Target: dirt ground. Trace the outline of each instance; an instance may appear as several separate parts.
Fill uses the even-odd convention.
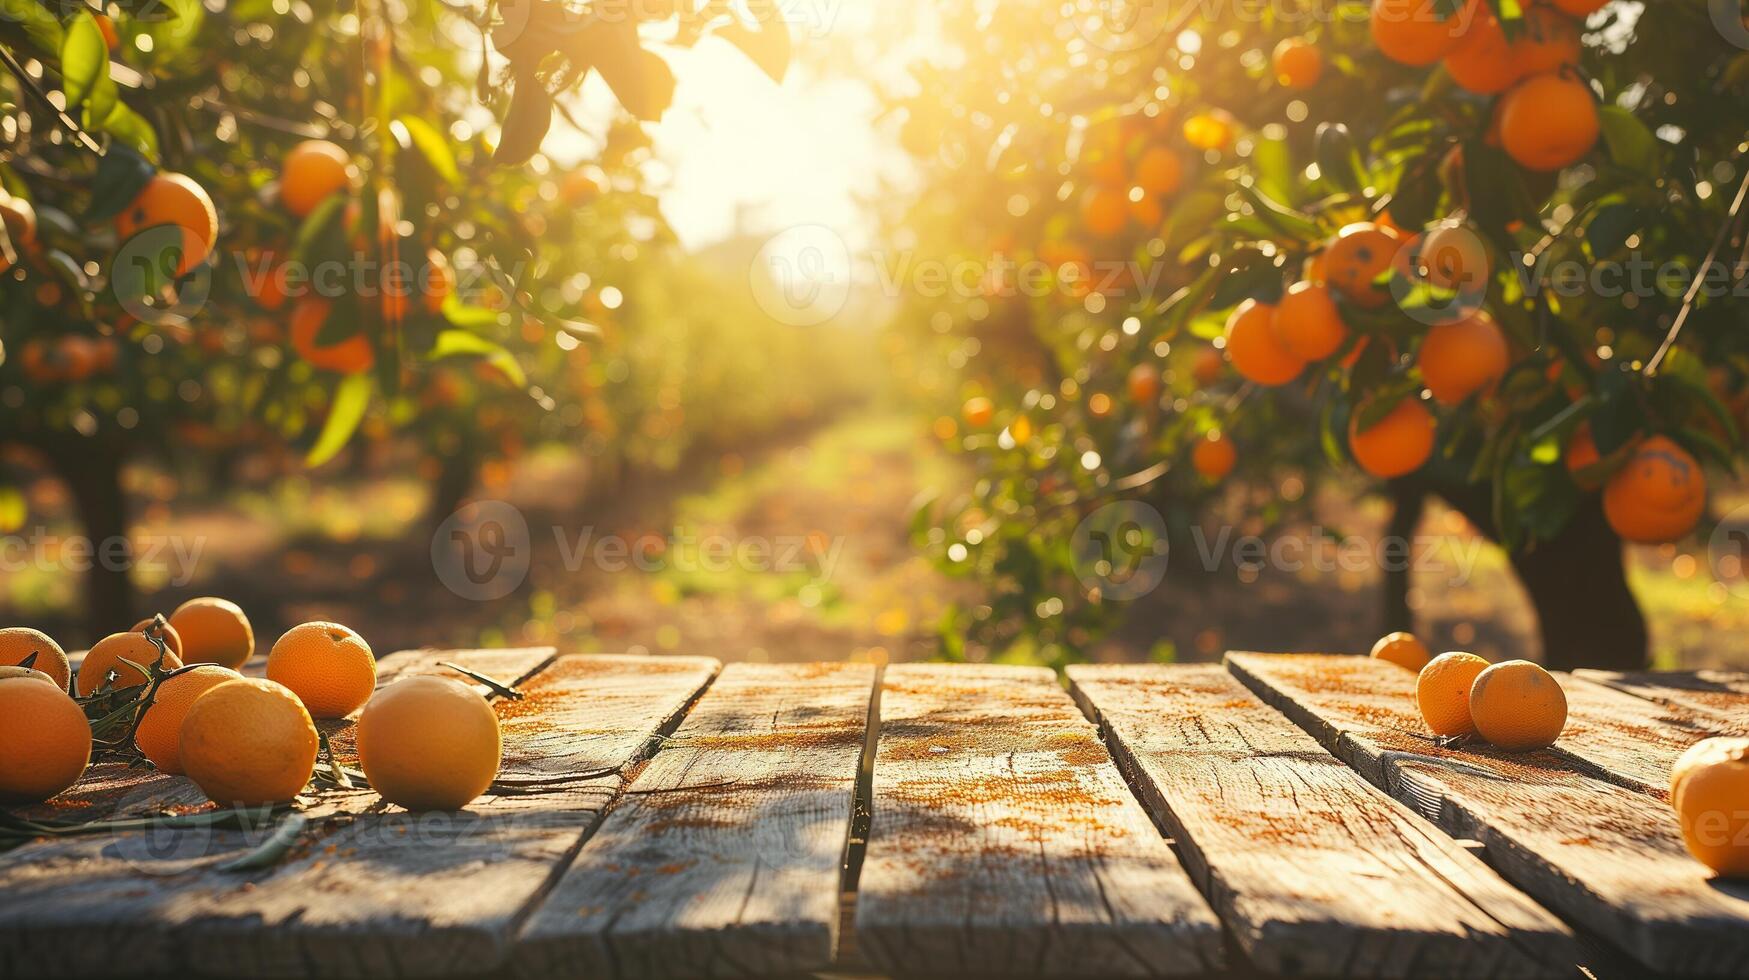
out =
[[[951,491],[959,478],[954,465],[902,412],[869,409],[738,452],[711,455],[675,474],[634,476],[605,489],[585,458],[545,451],[517,465],[500,496],[519,510],[530,530],[527,581],[503,599],[458,597],[434,575],[424,487],[409,477],[292,481],[269,492],[242,492],[218,501],[181,503],[173,480],[159,473],[135,473],[133,489],[142,502],[135,537],[199,544],[192,580],[177,583],[182,567],[141,571],[148,608],[168,610],[188,595],[214,593],[235,598],[250,613],[264,646],[291,624],[321,617],[359,628],[380,652],[416,646],[556,644],[565,650],[704,654],[732,660],[922,659],[935,652],[934,626],[953,597],[971,597],[970,585],[943,577],[913,551],[906,534],[920,492]],[[1319,553],[1312,527],[1289,530],[1308,542],[1296,569],[1225,564],[1213,572],[1179,575],[1135,603],[1126,623],[1089,655],[1104,660],[1217,658],[1223,650],[1364,651],[1380,631],[1377,569]],[[1474,536],[1458,514],[1434,509],[1423,524],[1411,599],[1431,647],[1472,649],[1491,658],[1537,655],[1533,615],[1499,551]],[[1635,549],[1632,575],[1652,625],[1655,663],[1661,667],[1749,666],[1749,591],[1714,582],[1704,551]],[[77,611],[77,577],[60,570],[0,570],[0,619],[46,627],[72,646],[128,624],[88,624]],[[1345,497],[1319,502],[1319,515],[1364,537],[1378,534],[1387,516],[1383,502]],[[71,533],[51,498],[32,503],[51,533]]]

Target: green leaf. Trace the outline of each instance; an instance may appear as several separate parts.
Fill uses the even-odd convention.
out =
[[[65,31],[56,16],[35,0],[0,0],[0,21],[20,24],[28,37],[44,54],[59,55],[63,46]]]
[[[106,40],[95,19],[88,10],[82,10],[66,28],[60,52],[63,91],[69,111],[82,105],[99,83],[99,79],[108,77],[108,50]],[[100,119],[108,116],[106,111],[98,115]]]
[[[524,387],[527,382],[525,373],[512,354],[496,342],[464,330],[445,330],[438,333],[429,356],[433,361],[458,356],[479,356],[502,373],[517,387]]]
[[[112,111],[101,125],[101,129],[109,134],[122,144],[132,149],[154,163],[159,159],[159,148],[156,132],[147,121],[126,104],[118,101]]]
[[[462,303],[452,295],[445,302],[442,313],[446,321],[454,326],[469,329],[480,329],[496,325],[501,322],[501,313],[490,308]]]
[[[413,116],[403,115],[397,119],[397,123],[404,128],[410,139],[441,179],[453,185],[460,185],[462,181],[454,156],[447,140],[440,131],[424,120]]]
[[[156,0],[144,33],[153,39],[150,60],[161,65],[183,51],[195,38],[204,22],[206,12],[200,0]],[[133,23],[138,24],[146,18],[136,16]]]
[[[316,443],[306,457],[306,465],[313,468],[319,466],[333,458],[346,445],[362,420],[374,394],[375,380],[368,372],[346,377],[337,389],[326,421]]]
[[[117,142],[111,145],[106,153],[99,159],[93,181],[92,196],[83,218],[87,223],[95,223],[109,220],[120,214],[134,200],[156,172],[154,166],[136,150],[125,143]]]
[[[1626,169],[1650,176],[1657,176],[1659,172],[1657,140],[1642,121],[1627,110],[1615,105],[1606,104],[1599,108],[1599,120],[1604,140],[1613,161]]]
[[[493,156],[493,164],[500,167],[517,166],[528,161],[539,150],[550,127],[554,104],[553,99],[539,79],[529,75],[516,79],[509,106],[502,124],[498,143]]]

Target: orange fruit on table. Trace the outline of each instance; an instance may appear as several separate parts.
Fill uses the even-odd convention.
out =
[[[1112,237],[1123,231],[1127,224],[1129,216],[1129,202],[1122,190],[1106,186],[1096,186],[1086,189],[1081,204],[1081,225],[1090,233],[1099,237]]]
[[[975,396],[966,400],[962,407],[962,417],[968,426],[975,427],[982,427],[987,425],[993,420],[994,410],[994,405],[990,398],[982,396]]]
[[[1210,109],[1188,117],[1183,124],[1182,133],[1187,143],[1200,150],[1222,150],[1231,145],[1236,134],[1237,122],[1228,112],[1218,109]]]
[[[1365,404],[1356,408],[1350,421],[1349,447],[1359,466],[1375,478],[1388,479],[1405,475],[1419,468],[1431,455],[1435,444],[1436,422],[1432,415],[1419,400],[1411,396],[1403,398],[1384,417],[1368,428],[1360,430],[1359,423]]]
[[[1489,666],[1476,676],[1469,695],[1470,714],[1477,733],[1490,744],[1509,751],[1532,751],[1552,746],[1564,728],[1567,716],[1567,700],[1559,682],[1539,665],[1525,660],[1509,660]]]
[[[1337,351],[1348,337],[1348,331],[1329,288],[1321,283],[1303,281],[1290,286],[1279,302],[1271,322],[1275,338],[1283,348],[1293,355],[1307,361],[1321,360]]]
[[[1401,239],[1396,233],[1370,222],[1357,222],[1342,228],[1326,248],[1323,257],[1323,270],[1326,281],[1363,308],[1376,308],[1390,301],[1391,293],[1373,284],[1392,264],[1401,246]]]
[[[344,374],[355,374],[369,370],[375,364],[375,352],[369,341],[361,334],[355,334],[332,344],[320,345],[318,340],[332,310],[332,302],[320,296],[309,296],[300,300],[293,309],[290,322],[290,342],[299,356],[316,368]]]
[[[473,689],[452,678],[419,674],[395,681],[373,697],[360,716],[355,733],[360,764],[372,786],[385,800],[415,811],[461,809],[484,793],[498,774],[501,760],[500,723],[491,705]]]
[[[1305,89],[1314,86],[1321,76],[1323,65],[1322,55],[1318,48],[1303,38],[1285,38],[1272,51],[1271,64],[1274,76],[1279,84],[1290,89]]]
[[[70,788],[83,773],[89,762],[92,746],[92,731],[81,707],[64,692],[31,678],[0,678],[0,766],[0,802],[33,803],[47,800]]]
[[[1473,19],[1474,9],[1472,5],[1448,18],[1440,17],[1438,0],[1372,0],[1369,28],[1374,43],[1385,56],[1400,63],[1413,66],[1429,65],[1448,54],[1461,40],[1464,30]]]
[[[329,622],[311,622],[292,627],[276,642],[268,656],[265,676],[293,690],[315,718],[343,718],[370,700],[376,684],[376,663],[370,647],[356,632],[342,625]]]
[[[1722,876],[1749,877],[1749,737],[1711,737],[1688,748],[1673,765],[1670,784],[1670,800],[1678,818],[1685,845],[1694,858]]]
[[[1432,659],[1420,671],[1417,680],[1417,705],[1432,733],[1442,736],[1470,735],[1476,731],[1470,708],[1470,696],[1476,678],[1490,666],[1488,661],[1473,654],[1461,652],[1446,652]]]
[[[1461,222],[1442,222],[1426,233],[1421,242],[1417,257],[1426,281],[1441,289],[1471,291],[1481,290],[1488,280],[1490,270],[1486,247],[1479,235]]]
[[[1707,483],[1699,463],[1690,453],[1665,436],[1655,435],[1641,442],[1625,465],[1609,477],[1602,494],[1605,516],[1612,528],[1626,541],[1649,544],[1673,541],[1689,534],[1705,511]]]
[[[1600,126],[1596,100],[1591,89],[1580,80],[1556,73],[1546,73],[1527,78],[1503,96],[1499,108],[1499,129],[1501,148],[1519,165],[1529,170],[1542,172],[1559,170],[1585,157],[1597,142]]]
[[[1575,17],[1583,17],[1600,9],[1607,4],[1610,0],[1552,0],[1554,6],[1563,12]]]
[[[255,640],[251,623],[240,607],[231,601],[215,597],[199,597],[183,603],[168,618],[169,624],[181,638],[185,662],[210,663],[232,668],[240,668],[254,653]]]
[[[216,245],[218,231],[217,214],[212,200],[205,190],[191,178],[179,173],[159,173],[150,180],[133,202],[116,217],[115,225],[119,242],[125,242],[143,230],[164,226],[177,226],[181,232],[181,257],[175,275],[183,276],[205,261]]]
[[[348,186],[350,157],[343,148],[327,140],[306,140],[289,151],[283,164],[280,185],[280,198],[287,210],[298,216],[306,216],[332,194]]]
[[[313,773],[320,745],[316,730],[307,709],[291,691],[267,679],[242,678],[221,683],[200,694],[188,708],[180,730],[180,761],[184,771],[210,799],[222,805],[257,806],[290,801],[304,789]]]
[[[64,650],[51,638],[38,630],[22,627],[0,628],[0,665],[21,665],[34,654],[33,668],[50,676],[62,690],[67,690],[71,676],[70,662]]]
[[[1370,653],[1371,658],[1391,663],[1404,668],[1418,672],[1427,665],[1431,658],[1430,652],[1424,644],[1410,632],[1396,631],[1381,637],[1374,645]]]
[[[1305,368],[1306,362],[1290,352],[1277,341],[1271,321],[1275,314],[1275,306],[1247,299],[1235,309],[1228,319],[1225,330],[1226,354],[1236,372],[1248,380],[1264,386],[1280,386],[1293,381]]]
[[[1161,388],[1161,376],[1159,370],[1151,364],[1142,363],[1133,366],[1129,372],[1126,380],[1129,396],[1132,402],[1138,405],[1150,405],[1158,399]]]
[[[162,629],[162,637],[171,652],[183,659],[185,663],[203,661],[190,661],[184,657],[184,648],[179,632],[167,622]],[[148,618],[136,623],[132,628],[132,632],[145,633],[153,623],[153,619]]]
[[[152,700],[142,715],[135,733],[135,746],[159,771],[169,774],[183,774],[180,754],[181,726],[194,701],[213,687],[228,681],[242,679],[242,675],[231,669],[213,664],[196,664],[181,669],[166,677],[154,691]]]
[[[1184,166],[1178,155],[1168,147],[1155,145],[1145,150],[1136,163],[1134,183],[1149,194],[1167,196],[1176,192],[1182,185]]]
[[[79,697],[89,696],[101,687],[108,673],[113,670],[116,674],[114,690],[145,685],[151,679],[139,669],[120,662],[126,660],[147,669],[160,660],[160,653],[156,645],[141,632],[115,633],[101,640],[89,650],[80,666],[76,680]],[[167,649],[162,655],[160,669],[167,672],[183,666],[181,659]]]
[[[1230,473],[1236,464],[1238,456],[1234,444],[1219,431],[1211,431],[1198,440],[1192,452],[1192,464],[1196,471],[1209,482],[1217,482]]]
[[[1513,66],[1519,77],[1558,71],[1564,67],[1578,65],[1582,47],[1581,34],[1577,21],[1552,7],[1537,4],[1526,9],[1520,33],[1511,41],[1511,55]]]
[[[1444,67],[1455,83],[1466,90],[1480,94],[1494,94],[1509,88],[1521,77],[1513,49],[1496,15],[1482,3],[1473,8],[1477,15],[1460,41],[1444,58]]]
[[[0,679],[16,678],[36,680],[52,686],[56,685],[55,679],[46,673],[31,667],[0,665]],[[64,694],[65,689],[60,687]]]
[[[1428,330],[1416,358],[1424,383],[1437,402],[1449,405],[1458,404],[1478,392],[1491,391],[1508,370],[1510,356],[1505,336],[1492,317],[1479,311],[1454,322],[1435,325]]]

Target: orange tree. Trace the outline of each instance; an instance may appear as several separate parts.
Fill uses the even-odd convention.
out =
[[[7,0],[0,15],[0,217],[1,441],[42,453],[68,481],[81,519],[95,544],[125,539],[128,513],[119,478],[123,462],[144,453],[200,455],[233,446],[293,448],[315,466],[339,454],[367,418],[419,434],[438,470],[439,507],[465,493],[477,465],[534,437],[561,438],[591,423],[575,352],[599,332],[591,315],[642,239],[664,245],[651,198],[639,191],[639,133],[629,124],[588,140],[599,162],[563,175],[539,151],[553,123],[573,126],[561,96],[598,72],[637,121],[659,117],[672,95],[673,77],[647,41],[652,30],[678,45],[717,31],[775,75],[787,64],[788,33],[770,12],[714,2],[569,8],[549,0],[493,0],[467,5],[424,0],[321,5],[183,0],[103,6]],[[88,597],[96,620],[126,622],[131,598],[125,555],[93,563]]]
[[[1741,452],[1749,307],[1741,281],[1748,134],[1738,107],[1749,94],[1749,37],[1734,5],[1690,0],[1645,6],[1584,0],[1377,0],[1373,3],[1146,5],[945,5],[940,55],[913,66],[917,92],[892,95],[902,140],[923,171],[922,192],[900,221],[923,253],[983,268],[967,287],[915,298],[927,345],[956,367],[933,388],[962,407],[935,429],[972,459],[979,477],[971,495],[926,506],[918,532],[948,570],[995,580],[989,596],[944,624],[948,652],[1070,660],[1151,580],[1146,561],[1185,535],[1219,503],[1248,530],[1289,519],[1330,473],[1360,473],[1398,502],[1392,533],[1411,534],[1425,494],[1439,495],[1506,549],[1538,612],[1545,659],[1556,666],[1642,664],[1647,632],[1624,576],[1621,541],[1670,542],[1688,535],[1704,517],[1707,464],[1728,472]],[[1392,626],[1406,626],[1405,573],[1388,574]]]

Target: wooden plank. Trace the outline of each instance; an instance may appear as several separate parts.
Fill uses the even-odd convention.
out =
[[[1572,976],[1581,951],[1569,930],[1446,835],[1358,776],[1217,665],[1078,665],[1068,669],[1072,695],[1105,731],[1108,743],[1147,806],[1174,840],[1187,867],[1251,962],[1269,974],[1345,976]]]
[[[1578,677],[1614,688],[1639,697],[1711,717],[1733,735],[1749,735],[1749,673],[1714,670],[1687,672],[1624,672],[1583,669],[1574,672]]]
[[[1228,653],[1227,662],[1234,675],[1356,769],[1456,837],[1480,840],[1489,860],[1504,877],[1571,922],[1612,943],[1647,966],[1668,973],[1702,976],[1739,976],[1749,969],[1749,884],[1711,880],[1706,869],[1686,855],[1672,811],[1659,799],[1577,772],[1565,757],[1549,751],[1513,755],[1486,748],[1442,749],[1412,734],[1422,727],[1413,699],[1413,674],[1359,657]]]
[[[842,872],[876,674],[868,664],[743,664],[731,665],[641,772],[526,927],[513,954],[517,974],[528,977],[571,975],[620,978],[784,975],[830,967],[837,938]]]
[[[898,973],[948,975],[1105,976],[1201,973],[1220,968],[1223,952],[1219,923],[1122,778],[1094,730],[1047,669],[974,665],[900,665],[887,669],[881,694],[879,739],[872,777],[872,826],[860,877],[855,922],[859,950],[876,967]]]
[[[397,976],[480,973],[503,963],[515,925],[576,847],[621,783],[620,775],[609,771],[587,783],[558,786],[531,796],[525,786],[498,787],[461,814],[405,814],[366,791],[323,793],[308,808],[317,819],[293,853],[270,869],[224,873],[211,867],[260,841],[261,833],[172,831],[71,839],[32,845],[0,857],[0,974],[29,976],[152,975],[194,970],[227,975]],[[690,660],[691,673],[674,672],[674,658],[581,658],[612,663],[611,675],[637,674],[645,665],[643,711],[637,712],[623,676],[613,709],[621,734],[592,740],[593,754],[582,761],[597,772],[625,766],[652,750],[660,733],[714,674],[715,661]],[[574,705],[536,695],[566,685],[568,658],[561,658],[523,686],[531,695],[522,702],[496,702],[507,718],[505,743],[529,758],[521,741],[543,711],[568,720]],[[462,654],[460,661],[495,676],[512,676],[503,658]],[[457,659],[457,654],[431,652],[434,658]],[[181,776],[155,779],[186,784]]]
[[[1731,726],[1715,715],[1651,701],[1559,671],[1555,675],[1567,695],[1569,710],[1568,725],[1553,748],[1581,762],[1581,767],[1611,781],[1667,800],[1670,770],[1677,758],[1693,744],[1710,736],[1732,734]]]

